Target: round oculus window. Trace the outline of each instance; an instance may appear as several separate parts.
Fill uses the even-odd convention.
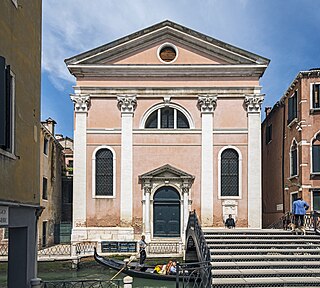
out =
[[[171,46],[164,46],[160,49],[159,54],[159,56],[161,60],[168,63],[173,61],[177,57],[177,53],[175,48]]]

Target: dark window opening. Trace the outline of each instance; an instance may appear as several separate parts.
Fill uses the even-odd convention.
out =
[[[227,149],[222,152],[221,157],[221,196],[239,196],[239,157],[237,152],[233,149]]]
[[[113,196],[113,154],[111,150],[107,149],[100,149],[96,154],[96,195],[99,196]]]
[[[319,212],[320,208],[320,190],[314,190],[313,193],[313,210],[318,210]]]
[[[160,108],[153,112],[151,114],[146,121],[145,128],[162,129],[186,129],[190,128],[189,122],[186,116],[180,111],[176,109],[169,107],[163,107],[165,108]],[[160,117],[160,121],[158,121],[158,117]],[[160,122],[160,127],[158,127],[158,126]]]
[[[48,199],[47,190],[47,178],[43,177],[42,194],[42,199],[46,200]]]
[[[292,97],[291,96],[288,100],[288,124],[290,124],[296,117],[297,119],[297,103],[298,93],[296,90]]]
[[[10,70],[10,66],[5,64],[5,58],[0,56],[0,148],[7,151],[12,152],[13,150],[13,145],[12,141],[13,135],[13,78]]]
[[[48,145],[49,147],[48,142],[49,142],[48,139],[44,138],[43,153],[46,155],[48,155]]]
[[[161,108],[161,128],[165,128],[172,129],[174,128],[174,109],[165,107],[167,108]]]
[[[312,87],[312,107],[315,109],[320,108],[320,84],[313,84]]]
[[[272,125],[271,123],[268,127],[267,125],[266,132],[266,144],[270,143],[272,139]]]
[[[297,168],[298,164],[297,151],[298,153],[297,148],[297,144],[298,143],[294,142],[291,148],[291,172],[290,176],[294,176],[298,175],[297,172],[298,174]]]
[[[316,139],[312,144],[312,172],[315,173],[320,173],[320,133],[319,133],[316,138]]]

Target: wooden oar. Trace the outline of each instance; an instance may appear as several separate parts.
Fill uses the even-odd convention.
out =
[[[145,248],[141,249],[142,250],[137,253],[137,254],[130,257],[131,258],[124,266],[124,267],[119,270],[110,280],[110,281],[117,277],[127,266],[129,264],[139,255],[141,251],[145,250],[146,246]]]

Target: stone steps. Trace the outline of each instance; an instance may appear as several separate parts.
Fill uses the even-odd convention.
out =
[[[212,287],[316,287],[320,287],[320,236],[314,234],[300,235],[293,235],[290,231],[278,230],[248,230],[240,229],[226,230],[220,230],[204,231],[205,237],[211,252],[211,260],[213,281]]]

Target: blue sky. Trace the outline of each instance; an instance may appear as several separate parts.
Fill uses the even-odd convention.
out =
[[[41,119],[45,121],[49,116],[57,121],[56,132],[73,138],[73,105],[68,94],[74,92],[72,88],[75,84],[74,77],[70,75],[64,63],[65,59],[85,51],[107,43],[129,34],[167,19],[238,47],[260,55],[272,60],[261,80],[262,90],[266,95],[263,107],[272,106],[284,93],[299,71],[320,67],[320,0],[191,0],[88,0],[43,0],[42,73],[42,92]]]

